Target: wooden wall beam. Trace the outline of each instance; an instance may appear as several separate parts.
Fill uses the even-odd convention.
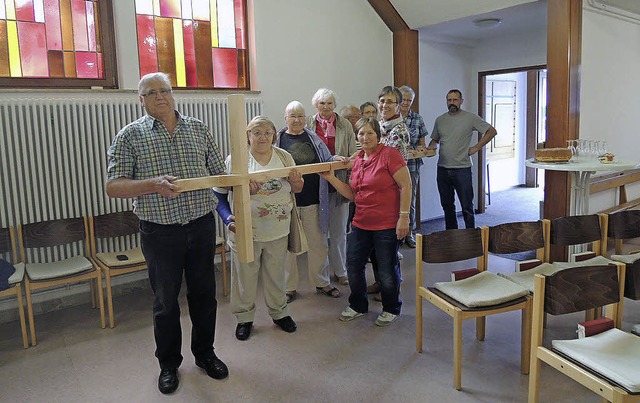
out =
[[[547,64],[548,68],[547,131],[546,147],[567,147],[566,140],[579,138],[579,110],[582,20],[582,0],[555,0],[548,3]],[[570,179],[568,173],[547,170],[545,174],[544,217],[550,219],[568,215],[570,211]],[[551,255],[552,260],[563,260],[566,256],[566,248],[552,248]]]

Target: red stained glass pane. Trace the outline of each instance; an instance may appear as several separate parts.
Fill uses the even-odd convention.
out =
[[[197,80],[199,88],[213,88],[213,71],[211,45],[211,24],[208,22],[198,21],[194,21],[193,25],[195,44],[195,49],[197,68]]]
[[[138,48],[140,67],[140,75],[141,77],[149,73],[156,72],[158,71],[157,51],[156,42],[154,18],[153,16],[139,15],[137,17]]]
[[[178,0],[160,0],[160,11],[162,17],[166,17],[181,18],[181,14],[180,1]],[[195,0],[203,2],[205,1],[199,0]]]
[[[73,25],[71,7],[71,0],[60,0],[60,8],[61,24],[62,36],[63,50],[70,51],[74,50],[74,40]],[[66,69],[67,77],[69,77],[69,71]]]
[[[246,49],[245,37],[246,37],[245,33],[246,27],[245,28],[244,9],[244,0],[234,0],[235,10],[235,15],[236,37],[236,45],[238,49]]]
[[[185,61],[186,79],[187,87],[197,87],[198,83],[197,76],[197,71],[195,47],[193,32],[193,22],[187,20],[183,22],[183,33],[184,51]]]
[[[173,31],[173,20],[170,18],[155,17],[155,23],[157,43],[158,66],[158,70],[166,73],[170,75],[173,87],[177,85],[176,77],[175,46]]]
[[[27,1],[16,1],[15,7],[16,19],[19,21],[24,21],[35,22],[35,18],[33,2],[32,0]],[[13,1],[15,0],[8,0]]]
[[[64,59],[63,52],[59,50],[48,50],[48,58],[49,76],[52,78],[64,78],[65,76]]]
[[[212,51],[214,86],[218,88],[236,88],[238,82],[237,53],[236,49],[213,48]]]
[[[91,51],[96,51],[96,31],[94,15],[94,9],[93,2],[88,1],[86,4],[86,17],[88,40],[88,49]]]
[[[92,52],[76,52],[76,60],[77,78],[98,78],[98,72],[97,57],[96,53]]]
[[[0,20],[0,77],[10,77],[9,58],[8,44],[7,31],[7,25],[6,20]]]
[[[74,78],[76,77],[76,73],[75,54],[74,52],[65,51],[63,52],[65,71],[65,77],[70,78]]]
[[[84,51],[89,50],[87,30],[87,19],[85,1],[83,0],[72,0],[71,6],[73,27],[74,49],[77,51]]]
[[[247,51],[239,48],[238,53],[238,80],[237,84],[238,88],[248,88],[248,83],[247,58],[246,60]]]
[[[49,77],[47,55],[45,25],[40,23],[22,22],[18,21],[18,37],[23,77]]]
[[[60,7],[58,0],[45,0],[44,4],[45,10],[45,18],[47,41],[47,46],[49,50],[62,50],[62,38],[61,34]]]

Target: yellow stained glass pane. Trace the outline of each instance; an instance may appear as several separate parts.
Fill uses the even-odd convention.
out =
[[[7,36],[6,37],[7,32],[6,27],[7,25],[7,21],[0,19],[0,77],[10,77],[9,58],[9,52]],[[2,5],[2,0],[0,0],[0,5]]]
[[[10,1],[5,1],[6,5],[6,19],[9,20],[16,20],[16,15],[15,4],[13,0],[8,0]]]
[[[74,52],[63,52],[64,65],[65,75],[68,78],[76,78],[77,76],[75,56]]]
[[[74,51],[74,44],[73,25],[71,7],[71,0],[60,0],[60,19],[62,34],[63,50],[70,51]],[[75,61],[74,64],[75,67]]]
[[[210,10],[211,32],[211,47],[219,47],[218,30],[217,6],[217,0],[210,0]]]
[[[186,74],[185,59],[184,46],[182,26],[182,19],[173,19],[173,28],[175,49],[176,71],[176,79],[178,87],[186,87]]]
[[[22,73],[20,56],[18,38],[17,25],[16,21],[7,21],[7,32],[9,52],[9,65],[10,69],[11,77],[22,77]]]

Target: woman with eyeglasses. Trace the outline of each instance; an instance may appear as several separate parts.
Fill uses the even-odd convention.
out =
[[[328,252],[327,232],[329,225],[329,202],[328,183],[316,174],[303,175],[305,183],[301,192],[296,195],[296,203],[309,246],[307,254],[307,265],[309,281],[314,286],[317,292],[332,298],[340,298],[340,291],[335,287],[331,285],[328,268],[325,264]],[[317,134],[305,126],[305,111],[303,105],[298,101],[292,101],[286,106],[284,119],[286,126],[279,131],[277,135],[276,145],[287,151],[291,154],[297,165],[301,165],[341,160],[348,161],[345,157],[334,156]],[[289,254],[286,262],[285,269],[287,273],[287,299],[291,302],[296,298],[299,281],[297,263],[297,256]],[[344,225],[342,229],[344,235]]]
[[[261,275],[263,285],[265,302],[273,322],[286,332],[291,333],[296,331],[297,326],[289,314],[286,293],[286,277],[284,267],[286,259],[291,216],[294,200],[292,194],[302,191],[304,181],[300,173],[293,168],[287,178],[271,179],[265,182],[250,181],[250,193],[254,256],[253,262],[245,263],[239,262],[234,242],[235,220],[228,199],[228,190],[221,188],[214,189],[219,200],[217,211],[229,229],[232,254],[231,287],[230,303],[232,311],[238,322],[235,335],[238,340],[247,340],[251,334],[256,310],[255,302],[258,280]],[[257,116],[251,120],[246,130],[248,147],[248,172],[253,172],[296,165],[293,158],[287,151],[274,146],[276,139],[276,130],[272,121],[265,117]],[[231,173],[232,157],[228,156],[226,160],[227,173]]]
[[[396,149],[381,143],[381,132],[379,124],[375,119],[362,118],[355,124],[362,150],[358,153],[353,165],[349,184],[340,181],[333,171],[320,174],[343,195],[356,203],[356,211],[349,236],[347,255],[347,265],[351,294],[349,298],[349,305],[340,316],[341,321],[350,321],[368,313],[368,305],[365,269],[368,257],[373,253],[378,263],[378,270],[382,295],[382,312],[374,323],[379,326],[387,326],[394,322],[400,314],[402,302],[399,296],[400,284],[400,271],[397,253],[399,246],[399,240],[404,238],[409,230],[408,212],[411,196],[411,183],[405,159]]]
[[[347,120],[334,111],[336,107],[336,94],[331,89],[321,88],[312,96],[312,105],[318,110],[316,114],[307,118],[306,124],[309,129],[317,134],[327,147],[332,155],[348,157],[357,152],[355,137],[352,124]],[[333,187],[329,185],[329,217],[328,234],[329,238],[328,267],[329,274],[333,273],[341,285],[348,285],[348,280],[345,264],[346,258],[346,229],[348,218],[348,200],[338,193]],[[343,181],[348,181],[348,170],[341,170],[335,174]]]

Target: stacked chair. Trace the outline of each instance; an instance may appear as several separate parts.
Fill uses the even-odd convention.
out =
[[[25,264],[26,275],[24,280],[31,337],[31,345],[36,346],[36,338],[32,296],[33,291],[84,281],[89,281],[91,285],[96,281],[101,319],[101,327],[105,328],[104,304],[102,290],[102,278],[100,269],[93,264],[89,257],[88,221],[86,217],[44,221],[18,226],[18,235],[21,259]],[[91,286],[92,291],[91,302],[95,301],[95,287]]]
[[[529,381],[529,403],[535,403],[539,401],[541,361],[573,379],[608,401],[617,402],[640,401],[640,372],[637,367],[640,360],[640,338],[620,330],[618,325],[614,328],[592,336],[569,340],[553,340],[550,349],[543,346],[544,327],[543,322],[544,314],[558,315],[601,308],[607,305],[606,314],[617,324],[621,322],[618,318],[622,315],[622,306],[625,265],[621,264],[575,267],[559,271],[549,276],[536,275],[533,299],[533,326],[531,350],[531,369]],[[553,401],[552,397],[545,397],[542,401]]]
[[[13,227],[7,228],[0,228],[0,257],[9,262],[13,262],[13,266],[15,271],[8,279],[9,288],[0,291],[0,298],[16,296],[19,314],[19,318],[22,334],[23,345],[25,349],[29,347],[23,300],[22,288],[22,284],[24,277],[25,268],[24,263],[17,263],[19,260],[16,248],[15,236]]]
[[[466,319],[476,319],[476,338],[481,341],[485,338],[485,317],[491,315],[512,311],[522,311],[521,358],[521,372],[527,374],[529,370],[530,327],[531,302],[528,290],[512,282],[486,270],[485,246],[489,232],[485,229],[476,228],[441,231],[426,235],[418,234],[416,252],[416,350],[422,353],[422,330],[423,324],[422,299],[426,300],[453,318],[454,332],[454,387],[459,391],[462,386],[462,322]],[[454,274],[459,280],[437,283],[432,287],[423,286],[423,263],[449,263],[462,261],[476,258],[477,268],[473,270],[465,270]],[[472,273],[468,278],[460,279]]]

